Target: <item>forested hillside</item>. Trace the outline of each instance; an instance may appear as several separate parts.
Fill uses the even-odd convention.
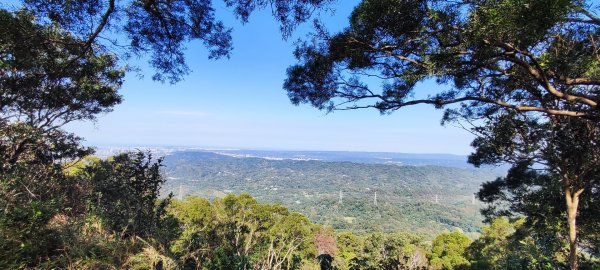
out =
[[[557,270],[600,270],[600,7],[595,0],[505,0],[455,1],[363,0],[355,1],[313,0],[178,1],[164,0],[83,0],[73,1],[23,0],[0,3],[0,269],[162,269],[377,270],[501,270],[514,269]],[[350,145],[383,151],[409,137],[395,133],[413,130],[427,113],[416,111],[403,115],[411,121],[388,124],[353,115],[335,127],[305,122],[287,113],[275,98],[261,95],[257,89],[273,90],[270,77],[280,74],[263,64],[287,60],[269,55],[276,47],[264,46],[245,54],[259,57],[217,71],[206,65],[192,87],[201,82],[209,92],[204,103],[190,98],[187,91],[168,93],[186,98],[169,104],[170,97],[146,99],[146,94],[164,88],[128,83],[132,78],[148,75],[155,81],[176,84],[186,78],[199,55],[214,59],[232,57],[233,19],[245,25],[253,14],[262,12],[274,20],[283,39],[289,39],[300,24],[313,20],[313,28],[303,30],[294,46],[295,61],[280,79],[289,101],[295,105],[307,104],[325,112],[373,109],[384,115],[421,104],[444,110],[441,123],[459,126],[473,134],[468,162],[477,167],[507,165],[507,172],[499,177],[489,170],[465,170],[464,162],[448,155],[440,167],[411,163],[402,156],[384,157],[380,153],[348,161],[344,152],[326,162],[311,158],[259,158],[240,151],[170,153],[165,159],[146,150],[97,157],[74,124],[98,121],[129,96],[145,104],[124,109],[111,140],[127,139],[127,131],[145,127],[143,131],[121,143],[137,144],[169,130],[173,136],[155,144],[179,143],[186,136],[193,145],[210,138],[190,134],[184,127],[204,130],[220,145],[252,145],[243,142],[252,136],[263,145],[279,141],[279,146],[312,149],[305,139],[324,149],[336,141],[338,150]],[[347,25],[328,18],[338,3],[348,10]],[[444,135],[427,132],[424,145]],[[152,90],[128,96],[123,88]],[[244,42],[255,44],[265,27]],[[238,82],[230,93],[221,83]],[[237,121],[225,124],[225,114]],[[243,119],[252,110],[261,111]],[[249,88],[252,80],[262,83]]]
[[[168,178],[165,190],[181,198],[192,195],[210,198],[221,197],[228,193],[248,192],[261,202],[278,203],[304,214],[314,222],[331,226],[336,229],[345,229],[357,232],[365,232],[377,230],[386,231],[406,231],[417,232],[431,236],[445,229],[460,228],[466,232],[476,232],[481,225],[482,218],[479,213],[481,203],[473,200],[473,194],[477,192],[482,182],[494,180],[495,175],[488,170],[470,170],[432,166],[405,166],[378,164],[366,164],[346,162],[327,162],[311,160],[271,160],[260,158],[236,158],[203,151],[180,151],[167,156],[164,162]]]
[[[385,152],[376,152],[334,151],[283,151],[269,150],[225,149],[206,149],[205,151],[236,157],[259,157],[276,160],[288,159],[303,160],[311,160],[330,161],[378,164],[412,165],[416,166],[430,165],[468,169],[472,169],[474,167],[467,162],[467,156],[447,154],[423,154],[407,153]]]

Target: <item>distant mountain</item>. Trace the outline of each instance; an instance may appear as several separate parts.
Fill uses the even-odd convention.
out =
[[[174,147],[112,147],[106,146],[96,148],[96,156],[105,157],[128,151],[137,150],[149,151],[158,156],[163,156],[183,152],[207,152],[227,156],[239,158],[261,158],[271,160],[315,160],[327,162],[349,162],[371,164],[390,164],[410,166],[425,166],[429,165],[467,169],[474,170],[481,170],[466,162],[468,156],[448,154],[426,154],[381,152],[330,151],[325,151],[259,150],[231,149]],[[504,166],[498,167],[489,166],[482,169],[488,170],[502,176],[507,171],[508,167]]]
[[[424,165],[432,165],[463,168],[473,168],[473,166],[468,164],[466,156],[453,155],[449,154],[418,154],[379,152],[321,151],[276,151],[254,150],[208,150],[209,152],[236,157],[256,157],[275,160],[289,159],[294,160],[315,160],[331,162],[336,162],[343,161],[360,163],[388,164],[421,166]]]
[[[482,182],[493,180],[498,174],[488,170],[475,170],[458,164],[466,163],[464,157],[451,155],[341,152],[256,151],[246,150],[187,150],[168,152],[164,162],[168,179],[164,192],[172,192],[176,197],[194,195],[211,198],[223,196],[228,193],[248,192],[262,202],[280,203],[307,216],[315,222],[330,225],[337,229],[344,229],[359,232],[378,230],[387,231],[412,231],[431,235],[445,229],[460,228],[467,232],[475,232],[482,223],[478,211],[482,204],[472,199]]]

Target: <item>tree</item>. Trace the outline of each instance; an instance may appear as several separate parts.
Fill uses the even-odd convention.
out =
[[[216,241],[216,235],[209,233],[215,231],[215,226],[214,222],[215,214],[210,202],[205,199],[194,197],[189,197],[182,201],[174,201],[169,205],[168,209],[180,222],[182,232],[179,238],[174,241],[171,245],[171,249],[180,261],[183,269],[201,269],[210,258],[211,252],[218,244]]]
[[[107,53],[88,51],[82,48],[85,42],[54,26],[43,26],[36,24],[33,15],[24,11],[12,13],[0,9],[0,173],[4,176],[20,174],[22,184],[15,186],[14,192],[21,195],[12,198],[26,200],[38,197],[37,194],[51,191],[50,185],[57,184],[49,174],[51,170],[55,177],[63,178],[61,164],[87,156],[93,151],[80,145],[81,138],[62,130],[63,126],[76,120],[94,120],[98,114],[109,112],[117,104],[121,102],[121,96],[116,92],[121,87],[124,70],[118,67],[115,57]],[[69,62],[75,57],[79,59],[71,64],[69,69],[64,69],[64,63]]]
[[[100,216],[109,228],[118,233],[123,237],[144,236],[154,235],[160,227],[161,219],[165,212],[169,197],[159,201],[159,193],[161,185],[165,182],[161,170],[162,158],[153,163],[151,154],[146,154],[142,152],[121,154],[117,156],[91,164],[84,169],[84,179],[88,178],[90,187],[89,202],[91,212]]]
[[[406,106],[428,104],[447,109],[444,120],[480,120],[481,126],[490,128],[506,115],[526,115],[536,119],[522,123],[526,128],[530,123],[535,130],[539,124],[553,126],[557,132],[561,129],[574,130],[569,121],[580,122],[579,126],[592,125],[586,131],[596,135],[595,126],[600,119],[597,104],[600,99],[600,81],[598,43],[600,20],[593,5],[584,1],[519,1],[515,0],[463,1],[414,1],[392,0],[379,1],[365,0],[355,9],[350,18],[350,26],[339,33],[332,35],[319,26],[311,42],[302,42],[295,52],[300,63],[289,68],[284,86],[293,104],[309,103],[319,109],[338,110],[374,108],[386,114]],[[578,161],[570,163],[551,162],[553,166],[561,166],[564,198],[568,205],[571,249],[570,264],[572,269],[577,269],[577,241],[575,221],[579,195],[585,191],[591,178],[582,176],[590,168]],[[594,148],[583,147],[596,142],[579,140],[562,147],[556,136],[548,142],[547,151],[556,150],[552,160],[573,161],[572,156],[566,159],[567,151],[576,152],[578,143],[591,155],[599,152]],[[443,85],[435,94],[425,97],[414,92],[417,83],[432,79]],[[362,78],[381,80],[383,86],[378,92]],[[511,153],[506,153],[513,158],[518,156]]]
[[[597,119],[598,86],[600,79],[596,64],[598,56],[596,38],[600,19],[594,15],[591,5],[581,1],[451,1],[415,1],[393,0],[377,1],[365,0],[355,9],[350,18],[350,26],[340,33],[332,35],[319,27],[313,41],[301,43],[296,52],[300,63],[289,68],[284,86],[294,104],[309,103],[318,108],[331,110],[342,109],[375,108],[385,113],[410,105],[429,104],[439,107],[456,103],[464,104],[464,114],[483,114],[492,110],[504,109],[521,112],[539,112],[549,115],[558,115]],[[412,97],[415,84],[428,79],[436,79],[439,83],[448,84],[450,89],[422,99]],[[363,75],[381,79],[383,86],[380,91],[374,91],[370,85],[360,81]]]
[[[182,232],[179,238],[173,244],[171,249],[181,262],[184,269],[297,269],[301,266],[313,260],[315,256],[313,225],[307,218],[297,213],[290,213],[285,207],[275,204],[261,204],[249,195],[244,193],[238,196],[230,194],[211,203],[205,199],[190,197],[183,201],[176,201],[169,207],[169,211],[179,220]]]
[[[345,270],[350,269],[351,265],[360,254],[363,243],[363,238],[357,236],[352,233],[347,231],[343,231],[336,235],[336,240],[337,246],[339,250],[339,255],[340,263],[339,268]]]
[[[350,269],[412,269],[417,270],[427,268],[429,265],[426,256],[426,252],[423,247],[423,239],[416,235],[401,233],[388,234],[378,233],[372,233],[361,239],[351,234],[344,233],[339,235],[342,259],[346,261]]]
[[[471,260],[471,269],[521,269],[524,268],[520,266],[516,267],[509,264],[509,256],[512,255],[509,251],[509,242],[508,238],[515,233],[515,228],[519,225],[511,223],[505,216],[491,221],[489,226],[483,226],[481,236],[470,245],[468,249],[468,253]]]
[[[75,179],[64,174],[63,165],[67,162],[81,158],[91,153],[91,149],[80,146],[80,138],[61,129],[67,123],[77,120],[92,120],[100,113],[107,112],[121,100],[116,91],[120,87],[123,71],[117,67],[113,55],[81,50],[81,45],[85,42],[54,26],[41,26],[35,23],[32,14],[25,12],[10,13],[0,9],[0,191],[3,208],[0,215],[0,230],[3,237],[1,257],[7,268],[32,266],[55,254],[62,244],[57,231],[51,224],[53,220],[67,214],[76,215],[81,207],[76,207],[80,193]],[[79,56],[79,61],[74,62],[69,70],[62,70],[62,64],[75,56]]]
[[[482,227],[482,235],[472,243],[467,249],[467,256],[471,263],[471,269],[476,270],[491,269],[489,270],[502,269],[564,269],[567,265],[565,260],[558,262],[557,257],[561,257],[561,250],[552,250],[549,246],[546,240],[555,236],[545,231],[537,231],[534,229],[533,235],[530,231],[531,227],[525,225],[525,218],[519,218],[512,221],[505,217],[497,217],[490,221],[490,224]],[[569,256],[564,256],[563,260]]]
[[[477,151],[470,156],[470,161],[474,164],[508,162],[513,163],[513,167],[505,178],[500,178],[493,182],[484,184],[479,194],[479,198],[491,205],[484,213],[489,217],[504,215],[524,215],[528,217],[526,224],[538,230],[554,231],[560,228],[568,228],[568,233],[571,267],[578,256],[577,249],[582,239],[585,247],[597,245],[597,234],[592,227],[597,227],[600,221],[593,218],[596,208],[600,158],[599,137],[600,131],[594,122],[576,118],[554,117],[549,122],[539,122],[536,118],[510,114],[504,114],[497,117],[489,118],[487,125],[473,129],[480,135],[473,143]],[[567,201],[562,205],[556,205],[560,200]],[[509,209],[497,208],[507,204]],[[586,206],[581,211],[579,204]],[[581,223],[579,227],[576,223],[577,218]],[[567,222],[560,222],[560,218]]]
[[[438,269],[449,270],[454,269],[468,269],[469,265],[469,261],[464,256],[466,248],[471,244],[471,240],[460,231],[457,230],[450,233],[442,233],[435,238],[432,244],[430,257],[431,269]]]
[[[32,15],[24,11],[13,14],[4,10],[0,10],[0,75],[0,128],[7,132],[12,126],[14,131],[28,129],[50,140],[57,137],[69,137],[74,144],[78,139],[72,135],[62,132],[60,128],[70,122],[78,120],[94,120],[98,114],[110,111],[114,105],[120,103],[121,99],[117,92],[121,85],[124,71],[118,67],[114,55],[104,53],[97,53],[83,49],[84,42],[61,29],[51,26],[46,27],[36,24]],[[13,132],[11,136],[3,136],[3,160],[7,162],[3,164],[3,168],[18,161],[22,154],[33,148],[48,154],[53,151],[48,147],[36,147],[34,138],[29,138],[24,134],[18,135]],[[55,150],[51,158],[55,160],[80,156],[87,152],[76,148],[60,154]],[[64,69],[63,63],[72,61],[76,56],[79,61],[73,61],[69,69]],[[60,140],[53,140],[56,144]]]
[[[336,269],[334,265],[334,259],[337,259],[338,254],[338,250],[335,235],[335,231],[331,228],[322,228],[314,233],[314,243],[316,247],[318,256],[317,257],[322,270],[325,269],[329,270]]]
[[[269,230],[269,242],[267,255],[259,265],[261,269],[270,269],[274,270],[283,269],[298,269],[302,263],[302,259],[307,258],[316,258],[314,247],[313,238],[313,234],[310,221],[304,216],[298,213],[291,213],[279,219]]]
[[[229,57],[232,46],[231,33],[232,29],[225,26],[215,15],[214,3],[210,0],[185,0],[177,1],[155,0],[131,0],[127,1],[105,0],[65,1],[23,0],[24,8],[37,16],[37,23],[55,25],[86,42],[81,50],[106,50],[116,53],[124,59],[133,54],[140,57],[149,55],[149,63],[156,71],[152,78],[159,81],[179,82],[189,71],[184,54],[186,43],[192,40],[200,41],[208,50],[210,59]],[[307,20],[318,10],[322,9],[331,0],[309,0],[291,1],[287,0],[251,1],[242,1],[224,0],[225,5],[243,22],[247,22],[251,13],[258,9],[271,8],[274,18],[280,22],[280,28],[284,37],[288,37],[297,25]],[[78,58],[64,63],[66,69]]]
[[[231,49],[230,30],[215,18],[211,0],[169,1],[114,1],[57,1],[23,0],[23,6],[16,10],[0,9],[0,198],[2,204],[0,215],[0,235],[4,241],[0,242],[0,268],[56,268],[51,262],[58,257],[67,256],[66,241],[57,228],[72,228],[72,232],[80,228],[79,220],[90,215],[83,199],[93,187],[96,196],[94,201],[96,210],[113,229],[124,229],[127,234],[153,235],[157,239],[156,219],[166,204],[153,207],[161,181],[157,167],[136,157],[119,157],[118,160],[91,162],[99,167],[86,167],[89,175],[101,177],[91,184],[69,168],[94,151],[90,148],[82,147],[80,138],[62,129],[68,123],[80,120],[93,120],[100,114],[108,112],[122,100],[118,92],[126,71],[132,70],[124,63],[129,57],[150,55],[149,63],[157,69],[154,80],[176,82],[189,72],[183,57],[185,43],[190,40],[200,40],[208,48],[210,59],[228,56]],[[244,23],[253,10],[272,7],[273,14],[281,23],[282,33],[286,38],[297,24],[308,19],[314,11],[324,6],[329,1],[309,0],[297,1],[274,0],[270,1],[224,1]],[[131,198],[117,196],[114,186],[102,185],[109,181],[124,189]],[[141,211],[130,213],[122,212],[127,208]],[[49,267],[39,266],[44,262],[50,262]],[[113,208],[112,202],[121,204]]]

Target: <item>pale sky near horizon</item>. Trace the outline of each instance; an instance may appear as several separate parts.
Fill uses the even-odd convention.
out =
[[[100,116],[96,123],[87,122],[71,124],[66,128],[87,140],[83,144],[90,146],[177,146],[280,150],[320,150],[466,154],[471,152],[470,142],[474,138],[466,131],[454,126],[441,127],[440,122],[443,111],[429,106],[416,106],[397,111],[390,115],[381,115],[375,110],[339,111],[328,114],[307,105],[293,106],[282,87],[287,67],[296,63],[292,54],[295,40],[305,35],[311,24],[301,26],[288,41],[282,40],[277,24],[272,18],[269,11],[262,11],[252,15],[248,24],[242,25],[236,21],[222,8],[220,1],[217,5],[218,14],[228,26],[234,27],[233,38],[234,49],[230,59],[207,61],[206,51],[202,45],[194,43],[188,45],[187,59],[192,72],[181,82],[175,85],[163,84],[151,80],[152,70],[141,60],[138,64],[146,77],[140,79],[134,74],[129,74],[121,91],[125,102],[116,106],[113,112]],[[340,29],[347,25],[350,12],[358,1],[337,1],[335,15],[324,20],[331,29]],[[427,92],[441,86],[429,81],[419,86],[418,91]]]

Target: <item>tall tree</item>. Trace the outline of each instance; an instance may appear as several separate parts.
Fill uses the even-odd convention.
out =
[[[581,238],[585,240],[586,247],[594,244],[597,234],[593,228],[600,224],[600,220],[592,218],[597,205],[600,156],[600,130],[595,122],[578,118],[552,117],[550,121],[542,122],[537,119],[515,114],[504,114],[487,120],[487,125],[473,129],[480,135],[473,143],[477,151],[470,156],[470,162],[474,164],[510,162],[514,165],[506,177],[483,185],[478,197],[491,205],[483,212],[489,217],[520,214],[528,216],[527,224],[539,230],[556,230],[557,218],[564,217],[568,231],[571,267],[578,257],[577,249]],[[564,205],[557,205],[547,202],[556,202],[562,200]],[[583,222],[581,227],[578,231],[577,219]],[[585,208],[580,212],[580,203]],[[583,238],[577,231],[584,232]],[[501,207],[508,204],[508,208]]]
[[[42,26],[35,23],[32,14],[23,11],[15,13],[0,10],[0,189],[2,204],[0,215],[0,233],[3,237],[1,256],[4,263],[25,267],[38,263],[47,256],[57,252],[55,248],[59,243],[49,222],[59,214],[64,214],[72,208],[78,192],[73,179],[64,175],[62,164],[89,154],[91,150],[80,145],[80,138],[61,129],[65,124],[77,120],[93,120],[99,114],[108,111],[122,100],[117,91],[122,82],[123,70],[117,66],[115,57],[110,54],[83,50],[85,42],[54,26]],[[72,63],[71,68],[64,70],[62,65],[74,57],[79,57],[78,61]]]
[[[330,34],[322,27],[318,27],[312,41],[301,43],[295,52],[300,63],[289,68],[284,86],[293,104],[308,103],[320,109],[339,110],[374,108],[386,114],[406,106],[424,104],[447,108],[444,120],[465,119],[478,119],[482,125],[500,124],[495,119],[523,115],[530,116],[530,120],[522,122],[523,128],[537,129],[539,125],[550,125],[557,134],[542,141],[548,144],[544,149],[546,161],[562,176],[564,200],[567,205],[571,247],[570,263],[572,269],[577,269],[577,250],[576,219],[579,196],[589,187],[591,167],[598,167],[597,159],[585,161],[572,154],[585,150],[585,156],[596,156],[597,124],[600,120],[598,105],[600,99],[599,39],[600,19],[595,13],[597,8],[587,1],[495,0],[471,1],[445,1],[363,0],[350,16],[350,26],[337,34]],[[417,83],[433,79],[442,85],[436,94],[425,96],[414,91]],[[562,129],[564,134],[581,128],[589,134],[568,142],[557,135]],[[505,158],[513,161],[520,156],[513,148],[505,148]],[[381,81],[381,90],[373,89],[374,84],[363,81],[364,77]],[[499,134],[516,132],[515,126],[503,126],[510,129]],[[578,127],[571,125],[572,121],[579,122]],[[502,140],[511,138],[494,137]]]

